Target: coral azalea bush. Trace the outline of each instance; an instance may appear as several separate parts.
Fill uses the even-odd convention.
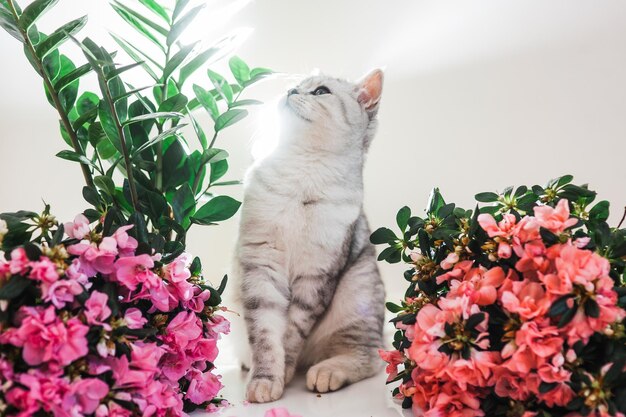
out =
[[[410,285],[400,306],[389,302],[387,307],[398,316],[392,320],[397,330],[391,351],[381,351],[381,356],[387,363],[388,382],[401,381],[393,394],[418,416],[623,416],[626,411],[626,293],[624,271],[626,255],[626,230],[607,226],[608,202],[602,201],[589,208],[597,194],[586,188],[571,184],[572,176],[566,176],[550,182],[547,187],[507,189],[503,194],[483,193],[477,195],[477,201],[495,203],[470,212],[446,203],[437,190],[433,193],[426,218],[412,217],[407,206],[400,210],[397,218],[402,234],[398,238],[390,229],[382,228],[372,234],[372,243],[389,245],[378,258],[394,263],[402,260],[412,266],[404,275]]]
[[[133,237],[143,234],[132,225],[118,225],[109,217],[92,223],[83,215],[78,215],[73,223],[47,228],[54,220],[49,214],[16,213],[3,215],[16,229],[32,220],[44,233],[33,242],[11,249],[6,260],[0,260],[0,376],[2,407],[6,415],[32,415],[79,416],[182,415],[184,410],[220,405],[217,395],[222,386],[212,364],[218,353],[217,341],[221,334],[228,332],[229,324],[219,313],[220,292],[207,285],[200,274],[200,262],[184,253],[173,257]]]

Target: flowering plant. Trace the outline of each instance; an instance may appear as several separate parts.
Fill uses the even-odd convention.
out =
[[[179,39],[205,5],[193,5],[187,0],[145,0],[111,1],[114,11],[148,44],[145,48],[123,36],[111,35],[132,62],[121,66],[118,55],[88,39],[76,39],[87,21],[86,15],[67,23],[46,35],[36,25],[58,0],[34,0],[22,9],[15,0],[0,0],[0,25],[23,45],[25,56],[43,81],[47,99],[59,115],[61,136],[70,148],[57,153],[57,157],[78,163],[86,183],[82,195],[91,206],[69,223],[58,224],[47,205],[42,214],[26,211],[0,214],[0,248],[6,258],[0,264],[0,415],[111,416],[178,416],[197,408],[214,408],[224,401],[217,397],[221,384],[212,364],[218,354],[216,343],[220,335],[228,331],[228,323],[219,313],[226,277],[216,289],[202,277],[200,260],[185,253],[186,233],[193,224],[214,225],[233,216],[241,204],[227,195],[215,195],[215,188],[240,183],[221,180],[228,171],[227,151],[214,147],[219,134],[248,115],[246,107],[260,103],[256,100],[239,98],[245,89],[273,73],[265,68],[250,68],[240,57],[232,56],[227,63],[234,81],[206,68],[208,88],[187,82],[209,62],[231,54],[238,37],[236,32],[209,46],[196,42],[185,44]],[[137,88],[124,80],[128,71],[141,69],[149,85]],[[77,65],[59,49],[73,42],[87,62]],[[98,91],[79,91],[80,79],[92,75],[98,82]],[[197,119],[196,110],[206,111],[212,122],[210,136]],[[199,148],[192,152],[182,129],[189,124]]]
[[[122,225],[109,215],[92,223],[82,213],[71,223],[54,227],[55,220],[47,211],[40,215],[22,212],[3,216],[13,222],[7,230],[32,223],[42,233],[31,242],[11,249],[7,260],[0,260],[0,375],[2,407],[6,415],[29,416],[44,412],[57,416],[81,416],[181,415],[197,407],[214,407],[223,401],[216,396],[222,386],[212,364],[218,353],[216,342],[221,334],[228,332],[229,324],[219,313],[223,283],[217,291],[203,280],[199,258],[193,259],[185,253],[179,255],[161,253],[141,238],[150,234],[134,225]]]
[[[401,381],[393,394],[418,416],[623,416],[626,411],[626,293],[624,272],[626,261],[626,229],[610,228],[607,223],[609,204],[603,200],[590,207],[596,196],[595,191],[571,183],[571,175],[552,180],[547,186],[508,188],[501,194],[483,193],[476,195],[478,201],[493,204],[470,211],[445,203],[438,189],[433,192],[425,218],[412,217],[408,207],[403,207],[396,216],[401,236],[386,228],[377,229],[370,238],[374,244],[389,244],[378,258],[393,263],[404,261],[412,267],[403,274],[409,286],[402,304],[387,303],[388,310],[398,314],[392,321],[397,329],[391,351],[380,351],[381,356],[387,363],[388,383]]]

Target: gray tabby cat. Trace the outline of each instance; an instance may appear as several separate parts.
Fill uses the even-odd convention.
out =
[[[253,166],[247,174],[236,257],[236,273],[241,281],[239,290],[252,354],[251,373],[246,396],[252,403],[278,400],[298,367],[307,368],[306,381],[308,389],[325,393],[376,374],[380,366],[377,350],[383,346],[384,289],[376,264],[374,247],[369,243],[370,230],[363,209],[363,167],[366,153],[377,127],[376,115],[382,90],[383,72],[377,69],[358,84],[324,76],[312,76],[290,91],[280,104],[282,129],[278,147],[272,154]]]

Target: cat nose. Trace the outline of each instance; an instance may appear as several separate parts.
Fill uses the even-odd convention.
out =
[[[297,89],[293,88],[288,91],[288,96],[290,96],[294,94],[298,94],[298,93]]]

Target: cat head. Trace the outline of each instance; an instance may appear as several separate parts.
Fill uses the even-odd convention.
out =
[[[322,75],[311,76],[289,90],[282,101],[282,140],[299,142],[299,144],[332,151],[342,151],[350,148],[367,149],[376,129],[376,119],[383,86],[383,72],[377,69],[371,72],[360,81],[355,83]]]

